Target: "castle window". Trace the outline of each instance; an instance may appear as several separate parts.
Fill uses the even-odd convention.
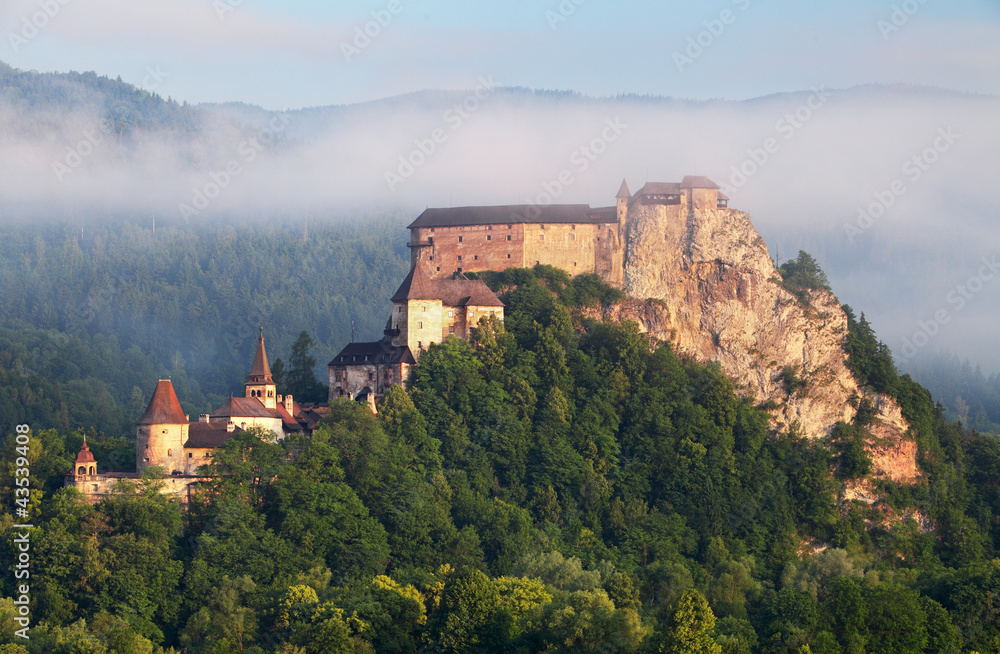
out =
[[[575,230],[575,225],[571,225],[571,229]]]
[[[78,473],[77,474],[81,475],[85,475],[86,473],[86,469],[84,466],[80,466],[78,469]]]
[[[474,260],[478,260],[478,255],[474,255]]]
[[[463,269],[460,266],[458,269],[457,267],[457,272],[461,273]]]
[[[573,262],[573,266],[575,267],[577,266],[577,262]]]
[[[458,261],[461,261],[462,259],[462,255],[458,255]]]
[[[167,452],[168,457],[172,457],[172,449],[168,449],[168,454]]]
[[[433,255],[432,257],[431,255],[429,258],[430,261],[433,261],[434,259]]]
[[[422,329],[423,327],[423,322],[421,321],[419,322],[418,323],[418,329]]]
[[[422,349],[422,341],[418,341],[418,345],[417,343],[418,349]]]
[[[491,235],[487,235],[487,240],[490,241],[491,241],[492,237]]]
[[[454,325],[450,325],[449,328],[449,333],[454,334],[455,332],[455,327]]]
[[[463,236],[459,236],[458,239],[459,243],[463,242]]]
[[[454,315],[454,310],[449,310],[447,313],[448,317],[453,317]]]
[[[169,432],[166,430],[162,430],[163,435],[164,434],[166,434]]]
[[[509,254],[507,254],[507,258],[510,259],[511,259],[511,255]]]
[[[492,226],[488,226],[488,230],[490,231],[492,230]]]
[[[193,458],[193,453],[188,453],[188,459]]]
[[[570,240],[572,241],[576,241],[576,235],[575,233],[571,233],[570,236]]]
[[[539,234],[539,241],[544,241],[544,234]]]
[[[439,265],[436,269],[437,271],[441,271],[439,270],[441,269]]]
[[[422,312],[426,312],[427,311],[427,307],[425,306],[422,307]]]
[[[512,236],[511,235],[507,235],[506,241],[510,241],[512,240]]]

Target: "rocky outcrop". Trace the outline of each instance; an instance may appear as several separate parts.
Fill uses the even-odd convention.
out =
[[[631,299],[604,309],[605,320],[634,320],[644,330],[701,360],[717,361],[742,390],[762,403],[773,401],[772,426],[779,433],[794,430],[812,439],[826,436],[838,421],[850,421],[856,413],[849,400],[864,394],[847,368],[843,345],[847,332],[847,318],[832,292],[814,292],[808,305],[783,288],[766,246],[745,213],[729,209],[704,209],[681,216],[677,207],[636,204],[629,211],[624,268],[624,288]],[[898,481],[911,481],[917,476],[913,443],[902,438],[908,428],[897,405],[890,398],[874,397],[879,414],[871,450],[877,471]],[[792,371],[803,383],[789,394],[784,371]]]

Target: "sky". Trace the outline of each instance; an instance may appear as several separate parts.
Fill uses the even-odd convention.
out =
[[[706,2],[571,0],[506,0],[499,2],[444,0],[371,0],[353,3],[307,0],[1,0],[0,5],[0,59],[19,69],[45,71],[93,70],[190,103],[243,101],[274,110],[363,102],[425,89],[468,89],[482,76],[492,76],[499,85],[574,91],[598,97],[633,94],[699,99],[743,99],[823,85],[834,89],[873,83],[907,83],[989,94],[1000,94],[1000,0],[839,0],[835,2],[760,0],[717,0]]]

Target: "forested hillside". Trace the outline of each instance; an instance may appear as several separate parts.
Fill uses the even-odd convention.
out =
[[[325,365],[351,337],[352,321],[359,338],[379,338],[388,314],[388,299],[405,275],[408,262],[402,216],[378,218],[356,216],[349,219],[327,217],[310,222],[206,223],[185,227],[160,224],[153,232],[151,219],[94,221],[75,227],[64,224],[8,224],[0,235],[0,415],[4,425],[28,422],[39,428],[93,428],[113,436],[134,434],[134,422],[144,408],[158,378],[171,378],[184,408],[192,416],[215,409],[230,392],[240,392],[251,363],[259,326],[263,326],[270,356],[288,362],[292,343],[303,329],[317,342],[311,352],[319,380],[325,380]]]
[[[274,442],[259,432],[232,439],[212,462],[216,480],[185,514],[155,492],[154,476],[91,507],[60,485],[82,438],[61,430],[35,431],[29,458],[35,486],[45,491],[34,505],[32,545],[32,653],[189,651],[194,652],[746,652],[882,653],[998,651],[1000,627],[992,600],[1000,589],[998,479],[1000,444],[948,425],[924,392],[908,399],[909,410],[919,414],[923,482],[903,487],[876,481],[885,500],[873,505],[837,500],[842,483],[865,473],[864,456],[847,437],[810,442],[790,434],[769,435],[767,408],[743,400],[716,367],[701,365],[640,334],[633,324],[605,324],[579,319],[578,306],[615,300],[616,292],[585,276],[571,282],[550,269],[491,276],[507,305],[507,325],[492,321],[477,330],[471,342],[450,339],[426,351],[409,392],[394,387],[373,417],[362,405],[338,402],[315,436]],[[13,501],[13,467],[0,470],[0,494],[9,507]],[[0,609],[0,622],[12,625],[13,605],[7,598]],[[852,358],[866,376],[871,370],[859,347]],[[13,438],[6,439],[5,461],[13,461]],[[5,560],[13,557],[11,534],[4,540]],[[4,596],[14,593],[12,575],[5,575]]]

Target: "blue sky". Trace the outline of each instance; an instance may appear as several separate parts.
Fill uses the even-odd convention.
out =
[[[698,99],[741,99],[823,85],[838,88],[868,83],[910,83],[1000,95],[1000,1],[888,0],[810,2],[770,0],[718,0],[694,3],[638,1],[612,3],[605,0],[507,0],[500,2],[436,0],[369,0],[361,2],[250,0],[8,0],[0,6],[0,29],[6,37],[0,48],[0,59],[18,68],[44,71],[95,70],[188,102],[242,100],[274,109],[359,102],[420,90],[472,88],[480,76],[491,76],[501,85],[573,90],[596,96],[636,93]],[[25,24],[48,3],[51,15],[31,38],[25,38]],[[342,45],[354,45],[356,30],[367,27],[378,35],[348,57]],[[373,12],[392,17],[384,27],[372,24]],[[885,32],[895,13],[898,30]],[[701,37],[701,51],[687,48]]]

